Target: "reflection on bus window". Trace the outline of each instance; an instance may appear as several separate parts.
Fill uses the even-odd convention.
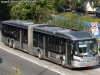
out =
[[[23,29],[24,33],[23,34],[23,41],[24,43],[28,43],[27,33],[27,29]]]
[[[42,34],[38,34],[38,46],[41,48],[43,48],[43,35]]]
[[[38,46],[38,42],[37,44],[38,38],[38,34],[35,32],[33,32],[33,46],[36,47]]]
[[[98,49],[96,40],[92,40],[88,41],[82,41],[76,42],[76,46],[75,51],[76,49],[75,54],[76,55],[81,56],[85,56],[94,55],[98,53]],[[77,51],[77,52],[76,53],[76,51]]]
[[[60,51],[62,55],[65,54],[65,41],[64,40],[60,40],[60,45],[61,51]]]

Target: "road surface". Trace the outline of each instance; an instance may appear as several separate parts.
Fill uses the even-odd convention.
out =
[[[60,74],[55,72],[41,66],[31,62],[19,57],[20,56],[17,56],[4,50],[0,49],[0,75],[6,75],[10,73],[10,69],[12,69],[12,73],[15,73],[14,67],[15,69],[17,64],[18,68],[22,73],[21,75],[62,75]]]
[[[82,68],[71,70],[67,68],[63,68],[60,66],[54,63],[44,60],[40,60],[36,57],[30,55],[26,53],[19,50],[15,50],[11,48],[10,48],[2,43],[0,39],[0,75],[6,75],[11,71],[9,71],[11,68],[13,73],[16,71],[12,68],[15,68],[16,65],[18,65],[18,69],[21,70],[22,74],[20,75],[99,75],[100,73],[100,64],[96,66],[88,68]]]

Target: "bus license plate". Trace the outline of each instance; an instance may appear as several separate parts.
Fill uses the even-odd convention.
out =
[[[90,64],[87,64],[86,67],[90,67]]]

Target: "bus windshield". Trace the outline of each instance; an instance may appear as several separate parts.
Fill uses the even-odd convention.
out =
[[[82,56],[89,56],[93,55],[93,56],[97,54],[98,52],[98,46],[96,40],[87,40],[89,41],[83,40],[85,41],[76,41],[75,44],[76,48],[75,46],[75,55]]]

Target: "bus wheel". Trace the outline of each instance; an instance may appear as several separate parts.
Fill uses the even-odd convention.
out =
[[[13,40],[11,43],[11,48],[13,48]]]
[[[15,42],[13,42],[13,46],[12,44],[13,49],[15,49]]]
[[[42,57],[42,56],[40,51],[38,51],[38,56],[41,61]]]
[[[64,63],[64,61],[62,57],[60,60],[60,65],[64,68],[65,68]]]
[[[9,40],[8,44],[10,48],[11,46],[11,42]]]
[[[8,39],[7,46],[9,46],[9,41]]]

